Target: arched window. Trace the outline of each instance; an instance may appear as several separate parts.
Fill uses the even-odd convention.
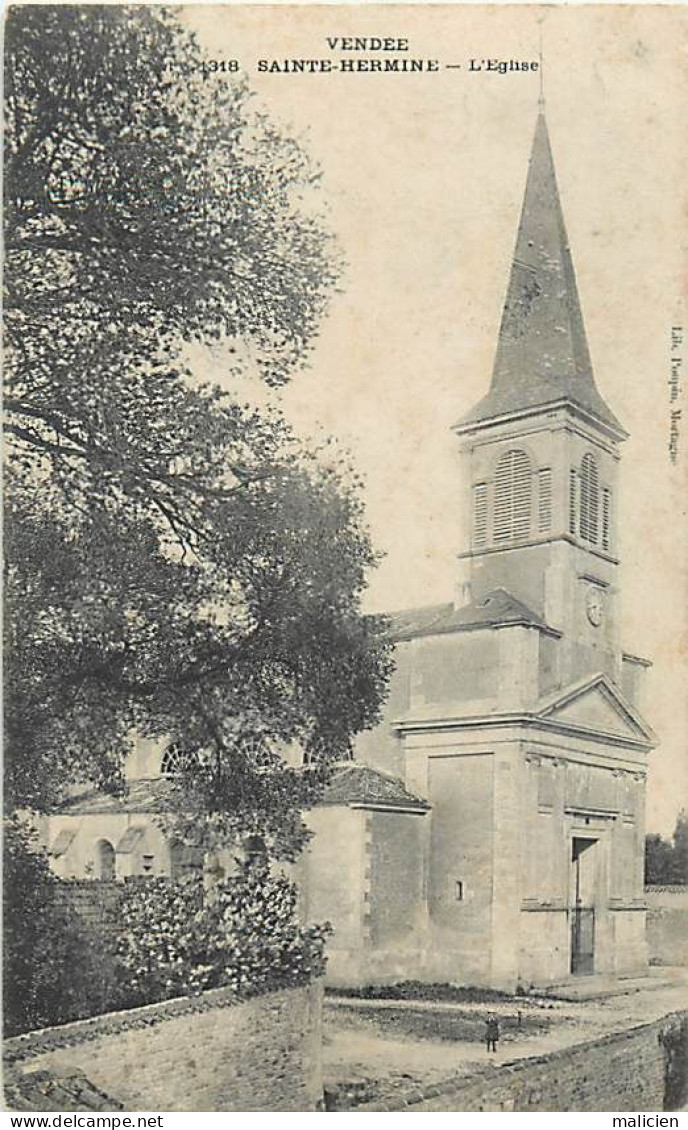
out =
[[[198,758],[196,753],[185,749],[175,744],[170,744],[162,755],[160,770],[161,774],[168,777],[181,775],[198,766]]]
[[[597,545],[599,533],[599,485],[597,463],[591,454],[587,454],[582,458],[580,473],[580,537],[585,540]]]
[[[495,480],[494,523],[494,541],[498,543],[527,538],[530,534],[531,514],[532,481],[530,460],[523,450],[513,449],[502,454],[497,463]]]
[[[100,839],[97,845],[97,856],[98,878],[102,880],[114,880],[116,876],[116,854],[113,846],[107,839]]]

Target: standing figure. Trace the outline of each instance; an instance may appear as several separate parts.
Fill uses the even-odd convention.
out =
[[[496,1053],[497,1049],[497,1043],[500,1036],[499,1025],[497,1017],[494,1013],[489,1013],[486,1020],[485,1036],[486,1044],[486,1049],[488,1053],[491,1051]]]

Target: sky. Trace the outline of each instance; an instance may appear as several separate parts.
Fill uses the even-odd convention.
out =
[[[631,435],[622,448],[620,516],[623,649],[651,658],[645,713],[662,740],[651,756],[647,827],[671,833],[679,805],[688,804],[687,553],[688,408],[679,424],[677,460],[669,458],[670,405],[671,326],[686,324],[685,215],[688,147],[685,135],[686,63],[679,50],[688,12],[678,7],[366,6],[197,6],[183,12],[213,59],[237,59],[263,109],[292,130],[322,169],[322,201],[347,263],[341,293],[335,295],[307,367],[282,395],[284,409],[302,433],[336,436],[365,478],[365,505],[374,543],[386,556],[371,578],[366,608],[388,610],[452,599],[463,540],[457,443],[450,427],[487,391],[520,210],[540,86],[539,72],[470,70],[470,60],[537,61],[541,33],[548,126],[596,379],[600,391]],[[363,59],[389,57],[437,60],[438,69],[416,74],[332,73],[259,73],[258,59],[338,59],[327,37],[375,36],[408,39],[407,53],[359,52]],[[222,356],[203,354],[203,376],[222,380]]]

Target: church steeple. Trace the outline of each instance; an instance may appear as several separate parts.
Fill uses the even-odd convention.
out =
[[[466,547],[459,555],[458,600],[475,609],[501,589],[561,635],[558,677],[568,681],[601,670],[616,678],[620,662],[616,569],[618,564],[617,513],[619,444],[627,435],[595,385],[543,110],[540,106],[528,171],[522,210],[489,393],[454,429],[460,438],[464,463]]]
[[[563,402],[571,403],[604,424],[620,439],[627,434],[598,391],[594,379],[569,245],[558,190],[542,98],[541,100],[529,165],[523,205],[489,392],[459,424],[458,429],[505,415]]]

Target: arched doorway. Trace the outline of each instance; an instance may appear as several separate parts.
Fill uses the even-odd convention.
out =
[[[97,845],[97,870],[98,878],[102,880],[114,880],[116,876],[116,854],[113,846],[107,839],[101,839]]]

